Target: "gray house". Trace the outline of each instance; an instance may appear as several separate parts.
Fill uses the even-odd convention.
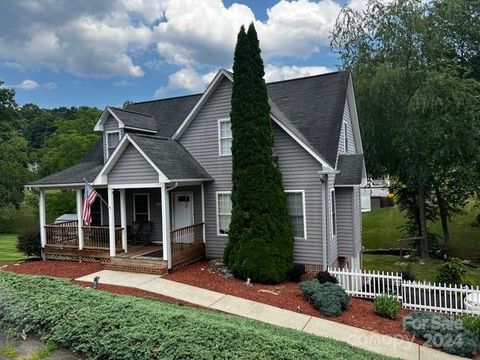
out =
[[[231,133],[229,116],[233,74],[221,69],[202,94],[133,103],[122,109],[107,106],[94,128],[104,136],[77,165],[36,181],[26,186],[39,189],[41,240],[44,258],[85,260],[102,259],[112,268],[140,271],[161,272],[204,257],[214,258],[221,257],[228,237],[231,207]],[[304,264],[313,271],[332,264],[358,268],[361,262],[361,219],[360,186],[367,181],[351,75],[348,71],[327,74],[269,83],[267,87],[271,108],[272,127],[275,141],[273,150],[282,173],[295,238],[294,249],[295,262]],[[49,189],[70,189],[77,194],[77,220],[58,224],[45,224],[45,191]],[[92,208],[93,224],[84,227],[81,217],[84,178],[93,186],[106,202],[98,198]]]

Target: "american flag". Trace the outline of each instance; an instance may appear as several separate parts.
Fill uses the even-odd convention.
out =
[[[83,222],[87,225],[90,225],[92,221],[91,212],[91,207],[93,204],[98,195],[98,194],[93,188],[90,184],[86,183],[85,185],[83,206],[82,217]]]

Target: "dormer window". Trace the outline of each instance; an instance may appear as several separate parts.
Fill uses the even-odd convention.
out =
[[[112,131],[106,133],[107,150],[108,156],[109,157],[119,142],[120,138],[120,131]]]
[[[231,123],[230,119],[220,119],[218,122],[218,126],[219,148],[219,156],[227,156],[231,155],[232,136],[231,127]]]

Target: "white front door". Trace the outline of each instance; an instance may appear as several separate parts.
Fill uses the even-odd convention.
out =
[[[185,227],[193,224],[193,193],[189,192],[181,192],[173,193],[173,229],[177,229]]]

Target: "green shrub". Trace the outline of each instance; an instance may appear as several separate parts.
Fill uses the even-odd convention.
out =
[[[443,316],[435,313],[419,312],[413,312],[404,319],[404,326],[405,330],[412,332],[417,338],[424,339],[433,347],[442,349],[446,352],[457,355],[467,357],[471,357],[477,352],[477,342],[471,331],[465,328],[460,320],[452,317]]]
[[[460,318],[460,319],[464,328],[468,329],[475,337],[477,341],[477,345],[478,343],[480,346],[480,316],[465,315]]]
[[[27,256],[41,256],[41,247],[40,234],[38,228],[33,230],[29,230],[24,232],[17,237],[17,249],[22,252]]]
[[[321,271],[317,273],[316,277],[319,283],[321,284],[329,282],[334,284],[338,283],[338,282],[337,278],[333,276],[327,271]]]
[[[456,258],[452,258],[452,259],[439,266],[437,269],[436,282],[443,284],[443,283],[448,284],[463,284],[463,276],[467,273],[467,268],[463,261]]]
[[[288,329],[280,328],[247,319],[177,305],[153,299],[117,295],[97,290],[75,286],[66,282],[49,278],[20,275],[0,270],[0,322],[31,333],[39,333],[44,339],[83,355],[87,359],[147,360],[154,359],[252,359],[327,359],[352,358],[364,360],[371,359],[385,359],[385,357],[354,348],[346,344]]]
[[[380,295],[375,297],[373,305],[374,312],[379,315],[385,317],[393,319],[397,318],[400,311],[400,308],[397,300],[393,296],[387,295]]]
[[[325,315],[328,316],[339,316],[347,307],[350,300],[349,296],[341,286],[329,282],[321,284],[316,280],[308,280],[310,281],[305,281],[300,284],[301,289],[304,296],[311,301],[315,308]]]

